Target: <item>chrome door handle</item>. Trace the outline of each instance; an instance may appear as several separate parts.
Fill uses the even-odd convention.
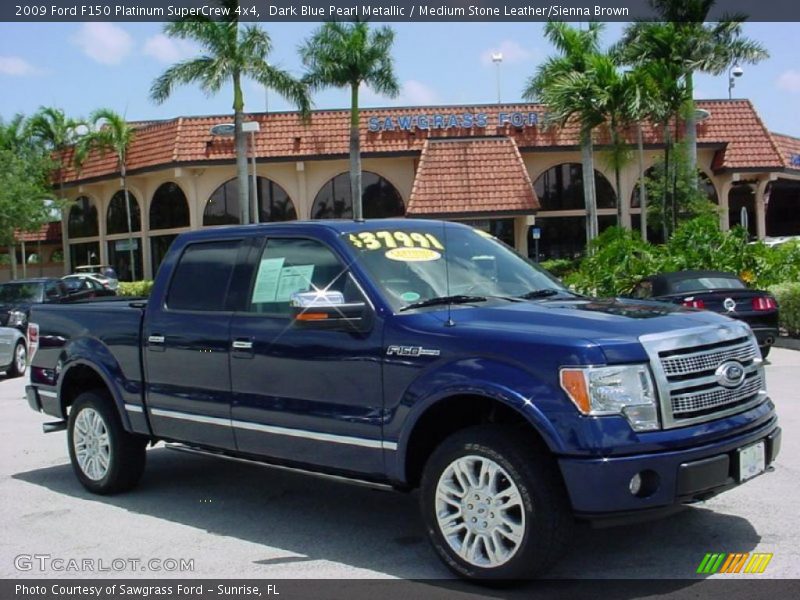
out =
[[[232,348],[238,350],[252,350],[253,346],[252,342],[244,340],[235,340],[232,344]]]
[[[148,343],[153,344],[163,344],[165,341],[165,337],[162,335],[150,335],[148,338]]]

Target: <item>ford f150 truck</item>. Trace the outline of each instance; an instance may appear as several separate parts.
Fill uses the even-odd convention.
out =
[[[147,301],[115,300],[33,307],[31,333],[38,342],[26,395],[32,408],[59,419],[44,425],[46,431],[67,429],[69,453],[76,476],[88,490],[105,495],[134,487],[144,471],[147,444],[162,441],[190,450],[413,490],[418,487],[424,523],[436,552],[455,573],[476,579],[528,577],[548,569],[567,543],[575,519],[608,520],[649,517],[707,498],[765,472],[780,450],[780,433],[755,338],[747,325],[713,313],[648,301],[588,298],[578,295],[501,243],[465,225],[419,220],[319,221],[211,229],[183,234],[172,244]]]

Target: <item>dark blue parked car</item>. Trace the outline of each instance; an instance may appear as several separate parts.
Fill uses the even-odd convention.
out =
[[[77,478],[92,492],[108,494],[133,488],[143,472],[148,442],[166,441],[203,452],[335,475],[406,490],[420,488],[422,515],[434,548],[449,567],[466,578],[516,578],[542,573],[557,559],[567,542],[574,519],[615,520],[662,515],[681,505],[708,498],[763,473],[779,452],[780,434],[774,407],[766,392],[762,362],[752,331],[744,324],[710,312],[689,311],[680,306],[636,300],[596,300],[577,295],[496,240],[464,225],[418,220],[305,222],[211,229],[183,234],[172,244],[148,301],[113,300],[66,306],[34,306],[31,319],[39,347],[33,359],[28,397],[31,406],[59,419],[45,430],[67,429],[69,450]]]

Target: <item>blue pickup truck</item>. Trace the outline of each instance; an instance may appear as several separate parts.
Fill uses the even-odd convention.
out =
[[[44,425],[46,431],[67,430],[69,451],[76,476],[89,491],[107,495],[133,488],[143,474],[147,445],[162,441],[179,448],[419,492],[422,517],[436,553],[457,574],[472,579],[520,578],[543,573],[566,547],[575,519],[614,522],[662,515],[736,486],[768,470],[780,448],[780,432],[756,341],[747,325],[716,314],[650,301],[590,298],[578,295],[492,237],[462,224],[420,220],[378,220],[365,222],[321,221],[210,229],[183,234],[172,244],[147,301],[115,300],[33,307],[31,332],[36,344],[27,396],[31,407],[59,419]]]

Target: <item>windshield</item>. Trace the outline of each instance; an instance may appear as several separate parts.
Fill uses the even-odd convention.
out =
[[[410,227],[406,229],[376,230],[344,234],[344,238],[359,257],[360,262],[379,286],[395,311],[436,298],[461,296],[489,298],[493,297],[518,298],[542,290],[553,290],[542,297],[567,291],[556,279],[486,233],[466,227],[448,227],[446,233],[442,227]]]
[[[5,283],[0,286],[0,302],[9,303],[35,303],[42,302],[42,297],[43,285],[39,283]]]

